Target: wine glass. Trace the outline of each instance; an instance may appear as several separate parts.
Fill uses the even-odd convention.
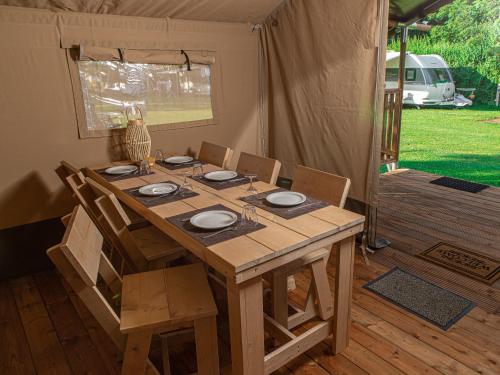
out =
[[[253,182],[254,178],[258,177],[257,176],[256,174],[246,174],[245,177],[249,179],[250,179],[250,183],[247,189],[247,191],[251,193],[251,194],[255,194],[258,193],[258,190],[254,187]]]
[[[183,180],[179,188],[180,192],[179,192],[181,196],[186,194],[186,193],[190,191],[194,191],[194,188],[192,184],[188,181],[188,176],[189,178],[191,174],[192,173],[188,171],[184,171],[177,174],[178,176],[183,178]]]

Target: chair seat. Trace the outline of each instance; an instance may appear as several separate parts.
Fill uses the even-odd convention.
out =
[[[151,330],[156,333],[166,332],[170,327],[203,318],[216,316],[217,310],[208,282],[205,271],[201,263],[184,266],[175,267],[129,275],[125,276],[123,280],[120,331],[127,334],[144,330]]]
[[[144,217],[138,214],[127,206],[126,205],[122,205],[123,208],[127,216],[131,223],[130,225],[132,228],[151,225]],[[134,229],[129,229],[132,230]]]
[[[174,259],[182,255],[184,248],[175,241],[153,226],[148,226],[143,228],[135,230],[131,232],[135,242],[146,260],[149,262],[156,260],[165,258]]]

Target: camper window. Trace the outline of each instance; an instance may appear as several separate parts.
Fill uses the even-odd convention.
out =
[[[447,83],[452,81],[451,77],[447,69],[443,68],[424,68],[424,69],[426,76],[427,81],[431,84],[442,83]]]
[[[405,81],[415,81],[416,79],[416,69],[412,68],[407,68],[405,71]]]
[[[125,63],[118,61],[77,61],[83,99],[87,129],[89,133],[112,129],[125,127],[127,122],[124,114],[127,107],[136,105],[141,107],[147,126],[178,127],[182,125],[200,125],[214,123],[214,113],[212,103],[212,94],[211,65],[191,64],[191,72],[183,65]]]

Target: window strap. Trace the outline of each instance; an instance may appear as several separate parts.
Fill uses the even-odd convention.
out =
[[[191,71],[191,65],[189,57],[187,53],[183,50],[181,50],[181,54],[183,54],[184,55],[186,59],[185,64],[187,64],[187,70],[190,71]]]

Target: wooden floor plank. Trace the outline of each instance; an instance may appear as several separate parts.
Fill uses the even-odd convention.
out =
[[[32,359],[29,347],[19,315],[16,306],[14,298],[11,293],[8,283],[0,283],[0,338],[1,342],[0,349],[0,374],[24,375],[35,374],[35,370]]]
[[[105,366],[110,374],[119,374],[121,371],[121,353],[87,308],[83,304],[77,295],[72,291],[70,287],[65,281],[61,279],[62,284],[86,329],[90,338],[104,360],[105,358]]]
[[[372,258],[388,266],[398,266],[442,287],[446,288],[471,300],[486,309],[488,313],[500,313],[500,280],[491,286],[461,274],[415,257],[419,253],[441,242],[447,242],[500,260],[500,188],[492,186],[476,194],[439,186],[428,183],[439,176],[419,171],[403,169],[381,175],[380,181],[378,219],[378,235],[391,241],[390,247],[378,251]]]
[[[378,335],[366,328],[354,322],[351,332],[351,338],[358,343],[380,357],[383,358],[393,366],[406,374],[418,374],[441,375],[441,373],[413,356],[393,343],[384,339],[383,336]]]
[[[10,282],[11,291],[15,297],[16,303],[31,351],[37,373],[41,375],[50,374],[70,374],[72,373],[61,345],[43,302],[32,277],[27,276]]]
[[[109,373],[106,368],[105,360],[100,355],[97,349],[92,342],[80,318],[60,281],[58,276],[52,270],[34,275],[36,284],[45,303],[47,310],[69,362],[70,367],[74,373],[104,375]]]

